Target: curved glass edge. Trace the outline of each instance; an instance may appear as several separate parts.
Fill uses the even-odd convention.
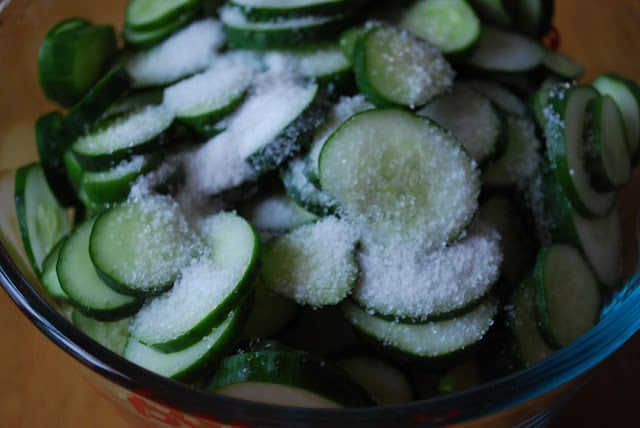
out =
[[[215,395],[162,377],[135,365],[96,343],[75,328],[40,295],[12,260],[3,241],[0,247],[0,283],[13,301],[40,330],[61,348],[83,364],[107,379],[127,389],[144,392],[145,397],[192,414],[211,415],[237,420],[261,422],[268,421],[299,423],[321,420],[328,423],[348,423],[352,426],[378,426],[381,421],[388,424],[390,419],[405,422],[412,415],[423,413],[447,415],[446,424],[466,421],[513,407],[546,393],[580,376],[604,360],[640,329],[640,290],[640,273],[636,274],[614,297],[604,309],[601,321],[591,330],[571,344],[538,363],[504,378],[458,393],[428,400],[375,408],[336,410],[287,408],[283,413],[283,407],[252,402]]]

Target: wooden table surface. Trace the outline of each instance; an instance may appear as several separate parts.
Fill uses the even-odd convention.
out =
[[[97,395],[78,372],[77,363],[50,342],[25,318],[4,293],[0,291],[0,427],[25,428],[49,427],[54,428],[118,428],[126,426],[124,421],[113,407]],[[563,38],[563,50],[571,53],[587,67],[587,79],[602,71],[608,71],[611,64],[615,64],[615,69],[640,81],[640,0],[557,0],[556,25],[572,36]],[[586,427],[623,427],[640,426],[640,334],[636,336],[593,372],[593,380],[562,410],[553,427],[577,426]],[[0,138],[3,130],[0,125]]]

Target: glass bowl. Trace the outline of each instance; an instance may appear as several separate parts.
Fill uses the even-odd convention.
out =
[[[339,410],[294,408],[249,402],[208,393],[154,374],[131,363],[97,344],[76,329],[57,311],[54,303],[44,295],[23,254],[13,209],[13,169],[36,158],[32,129],[35,118],[53,107],[43,96],[38,86],[35,66],[38,48],[48,28],[63,17],[78,16],[121,27],[124,0],[106,2],[27,0],[0,1],[0,174],[0,282],[8,295],[30,321],[47,337],[66,353],[78,361],[83,375],[136,426],[212,427],[303,426],[389,427],[458,425],[463,426],[543,426],[562,405],[566,403],[588,379],[590,371],[622,346],[640,327],[640,276],[637,272],[636,217],[640,203],[640,175],[636,174],[630,185],[620,194],[625,232],[625,265],[628,281],[603,308],[600,323],[573,343],[540,362],[507,377],[461,392],[433,399],[383,407]],[[640,3],[623,0],[610,0],[604,8],[599,0],[564,0],[556,3],[555,24],[561,33],[561,50],[578,59],[586,68],[585,81],[604,71],[616,71],[640,82]]]

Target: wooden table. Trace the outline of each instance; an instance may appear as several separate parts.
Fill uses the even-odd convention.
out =
[[[4,293],[0,291],[0,427],[27,428],[49,427],[54,428],[117,428],[126,426],[124,421],[113,407],[97,395],[79,374],[76,362],[62,352],[30,324]],[[557,5],[556,24],[568,33],[575,34],[571,29],[582,29],[579,37],[563,38],[563,49],[571,53],[588,68],[587,78],[607,69],[607,64],[617,64],[616,69],[640,81],[640,0],[558,0]],[[640,426],[640,335],[636,335],[632,340],[593,372],[593,379],[562,411],[553,426],[620,427]],[[627,49],[633,42],[637,46],[635,52]]]

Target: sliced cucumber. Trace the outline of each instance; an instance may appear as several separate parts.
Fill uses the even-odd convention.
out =
[[[415,394],[406,373],[394,364],[389,361],[383,360],[370,353],[354,353],[337,358],[336,364],[343,369],[356,381],[364,387],[378,405],[384,405],[409,402],[414,399]]]
[[[336,210],[336,202],[327,194],[321,190],[312,182],[305,173],[307,163],[302,158],[295,158],[288,162],[287,167],[282,170],[281,175],[282,180],[288,194],[295,202],[308,211],[322,217],[326,215],[333,214]]]
[[[283,18],[267,21],[255,21],[251,19],[239,8],[231,6],[221,8],[220,19],[224,27],[228,43],[235,49],[283,49],[307,47],[335,39],[346,26],[348,21],[344,15],[312,15],[301,17]]]
[[[358,279],[359,271],[354,254],[358,236],[348,223],[335,217],[327,217],[315,223],[301,226],[284,235],[275,238],[266,245],[261,275],[268,288],[301,304],[316,307],[336,304],[346,298]]]
[[[357,2],[353,0],[251,0],[230,0],[229,4],[239,8],[247,17],[257,21],[262,20],[271,20],[281,18],[306,17],[313,15],[327,15],[348,13]]]
[[[123,351],[123,356],[134,363],[159,374],[170,378],[187,382],[196,380],[210,373],[215,369],[216,365],[232,347],[241,329],[246,317],[246,308],[240,307],[230,313],[222,323],[215,327],[202,340],[191,346],[180,351],[167,353],[141,343],[130,337]]]
[[[71,314],[71,320],[74,326],[97,342],[106,347],[117,354],[122,355],[129,336],[128,329],[130,318],[125,318],[115,321],[100,321],[86,316],[78,310],[74,310]]]
[[[94,25],[88,21],[77,18],[69,18],[58,23],[47,33],[40,48],[38,56],[38,76],[41,87],[47,97],[65,107],[73,107],[102,76],[109,63],[114,59],[117,47],[116,35],[113,27],[109,25]]]
[[[535,293],[535,287],[533,279],[529,277],[520,285],[514,294],[512,305],[513,309],[509,314],[509,327],[513,333],[515,350],[516,357],[521,365],[526,367],[541,360],[554,352],[554,348],[550,347],[545,341],[540,331],[538,319],[536,314]]]
[[[71,223],[69,215],[64,208],[60,205],[51,191],[42,168],[40,164],[34,163],[19,168],[16,172],[14,188],[14,200],[19,229],[24,248],[34,273],[39,277],[42,273],[44,260],[57,244],[71,229]]]
[[[550,29],[552,24],[554,9],[554,0],[512,0],[504,2],[514,20],[512,27],[534,39],[539,39],[545,35]]]
[[[56,268],[61,246],[64,241],[64,236],[49,253],[45,258],[42,265],[42,271],[40,279],[43,287],[48,292],[50,296],[59,301],[68,301],[68,297],[66,293],[62,288],[57,274]]]
[[[545,55],[543,62],[543,66],[554,75],[555,75],[562,79],[569,80],[579,80],[583,75],[585,70],[581,64],[571,57],[557,50],[547,49]]]
[[[586,106],[584,135],[585,143],[585,157],[586,167],[591,175],[591,181],[596,190],[607,191],[622,187],[627,184],[631,177],[632,171],[631,161],[623,118],[614,99],[609,94],[592,99]]]
[[[503,0],[473,0],[469,3],[476,11],[480,17],[495,25],[503,27],[510,27],[513,23],[513,18],[505,6],[506,2]]]
[[[549,98],[550,106],[547,113],[546,143],[549,157],[562,188],[574,207],[585,216],[602,216],[610,212],[616,200],[616,192],[598,192],[591,183],[591,174],[585,169],[584,140],[584,128],[586,108],[589,102],[598,97],[598,93],[593,87],[585,85],[575,85],[568,89],[562,96]]]
[[[598,75],[591,83],[601,94],[606,94],[612,96],[618,105],[624,121],[629,147],[629,151],[632,159],[633,165],[637,165],[640,160],[640,88],[636,82],[614,73]]]
[[[443,92],[452,85],[454,73],[450,65],[444,58],[438,49],[425,40],[406,31],[392,26],[375,26],[357,39],[352,59],[357,84],[361,91],[371,102],[379,106],[399,105],[414,108],[424,105],[435,96]]]
[[[405,13],[400,25],[432,43],[445,55],[458,55],[473,49],[480,38],[481,29],[479,20],[473,9],[466,0],[423,0],[415,2]]]
[[[156,106],[148,106],[108,121],[75,141],[71,148],[78,161],[83,168],[90,171],[103,170],[115,166],[136,154],[148,153],[163,143],[164,133],[168,131],[174,120],[174,115],[164,104]]]
[[[256,69],[255,61],[250,58],[242,59],[239,55],[218,56],[210,68],[204,72],[193,76],[168,87],[164,91],[164,102],[178,119],[188,124],[204,135],[211,134],[211,129],[215,129],[215,124],[234,110],[243,100],[249,88]]]
[[[222,47],[224,40],[224,34],[220,23],[212,18],[194,22],[172,35],[161,43],[149,49],[132,54],[124,60],[125,67],[133,78],[135,87],[140,87],[164,85],[171,83],[206,69],[213,61],[217,50]]]
[[[486,25],[482,27],[480,39],[477,48],[471,51],[464,61],[467,65],[481,70],[497,72],[522,72],[532,70],[542,64],[545,56],[545,50],[543,46],[534,40],[512,31]]]
[[[537,258],[534,270],[535,304],[537,317],[543,337],[550,346],[558,348],[569,344],[590,329],[598,320],[601,302],[600,297],[599,285],[591,268],[580,252],[575,247],[565,244],[554,244],[541,250]]]
[[[207,389],[215,393],[249,400],[296,407],[360,407],[372,405],[373,401],[363,389],[349,377],[347,373],[324,360],[309,353],[294,351],[263,350],[236,354],[225,358],[220,365]]]
[[[321,152],[319,165],[321,188],[338,202],[339,210],[364,227],[366,233],[371,239],[381,242],[421,241],[427,250],[441,247],[455,238],[470,222],[477,208],[479,180],[475,164],[458,141],[449,133],[431,121],[400,109],[381,109],[359,112],[343,123],[326,142]]]
[[[519,117],[526,117],[528,114],[527,106],[516,94],[502,84],[491,80],[474,79],[472,80],[465,80],[462,84],[471,86],[471,87],[490,99],[498,108],[507,113]]]
[[[189,24],[195,19],[197,10],[192,11],[186,11],[176,17],[171,21],[159,27],[143,30],[136,29],[126,24],[123,29],[123,36],[127,47],[131,50],[137,51],[148,50],[158,45]]]
[[[175,20],[179,16],[185,12],[196,9],[200,6],[201,0],[176,0],[172,1],[160,0],[130,0],[125,10],[125,26],[138,30],[149,30],[164,26]]]
[[[99,216],[91,233],[91,242],[89,248],[91,259],[98,273],[108,284],[121,292],[139,296],[146,296],[167,290],[171,286],[181,270],[202,252],[202,243],[189,228],[176,203],[168,197],[158,196],[148,196],[127,201],[110,209]]]
[[[199,341],[248,295],[251,289],[259,255],[259,242],[250,224],[235,214],[225,212],[205,218],[201,227],[201,233],[211,254],[182,269],[179,278],[168,292],[147,302],[133,318],[130,327],[130,333],[140,342],[166,352],[175,352],[193,345]],[[187,312],[176,312],[175,307],[189,308]]]
[[[465,85],[454,85],[452,90],[434,100],[416,113],[431,118],[453,133],[462,143],[469,154],[478,164],[482,165],[490,158],[496,157],[506,145],[506,124],[501,114],[489,99],[473,89]]]
[[[103,282],[96,272],[89,256],[89,244],[91,232],[95,222],[95,217],[75,227],[65,239],[61,247],[56,267],[56,271],[61,286],[74,306],[87,316],[104,321],[118,320],[132,315],[140,308],[142,301],[135,297],[117,292]]]
[[[500,246],[500,238],[495,229],[486,223],[474,223],[464,238],[448,246],[429,253],[424,251],[421,245],[404,244],[386,247],[364,244],[358,259],[362,271],[360,280],[353,292],[352,298],[371,314],[397,321],[409,323],[417,323],[452,318],[473,309],[483,300],[500,274],[500,266],[503,258]]]
[[[404,324],[386,320],[368,314],[366,310],[348,300],[344,301],[340,306],[345,315],[360,332],[380,343],[386,348],[390,348],[412,359],[438,359],[455,354],[479,342],[487,332],[492,324],[496,311],[497,305],[493,299],[487,299],[473,310],[462,316],[448,320],[419,324]]]

